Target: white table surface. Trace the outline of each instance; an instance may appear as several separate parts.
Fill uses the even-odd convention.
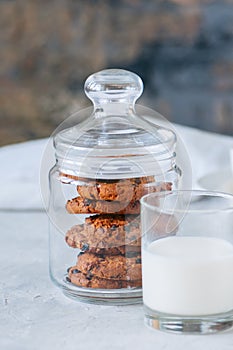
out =
[[[48,219],[43,207],[40,196],[39,178],[40,162],[47,139],[0,148],[0,161],[2,169],[0,176],[0,220],[1,224],[0,247],[0,294],[1,298],[0,311],[0,350],[42,350],[54,349],[58,350],[89,349],[101,350],[108,349],[154,349],[191,350],[195,349],[212,350],[233,350],[233,330],[224,333],[205,336],[186,336],[176,335],[150,330],[143,325],[143,310],[141,305],[125,306],[100,306],[81,303],[66,298],[58,288],[53,285],[49,278],[48,271]],[[178,131],[186,144],[194,171],[194,185],[198,176],[220,167],[224,168],[229,166],[229,150],[233,145],[233,138],[203,132],[193,129],[177,126]]]

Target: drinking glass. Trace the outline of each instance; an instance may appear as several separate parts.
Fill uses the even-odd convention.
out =
[[[155,329],[179,333],[211,333],[224,330],[233,326],[233,196],[228,194],[195,190],[185,191],[173,191],[148,194],[141,199],[142,251],[142,264],[143,296],[145,324]]]

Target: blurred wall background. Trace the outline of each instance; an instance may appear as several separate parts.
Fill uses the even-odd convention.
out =
[[[74,111],[90,105],[83,92],[83,84],[87,76],[96,71],[106,68],[120,67],[134,71],[142,77],[145,84],[145,92],[139,103],[155,109],[172,121],[220,133],[233,134],[233,0],[212,1],[208,0],[122,0],[116,1],[84,0],[0,0],[0,30],[1,42],[0,89],[0,145],[31,139],[48,136],[61,121]]]

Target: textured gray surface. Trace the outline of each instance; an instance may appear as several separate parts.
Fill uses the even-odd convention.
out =
[[[119,307],[90,305],[67,299],[50,281],[48,274],[47,223],[47,217],[45,213],[10,212],[0,212],[1,227],[0,244],[0,256],[1,276],[0,280],[1,292],[0,319],[0,342],[2,350],[48,350],[53,348],[57,350],[90,349],[100,350],[109,349],[163,349],[184,350],[189,349],[222,350],[233,349],[233,331],[211,336],[178,336],[150,330],[143,325],[143,311],[141,305]]]

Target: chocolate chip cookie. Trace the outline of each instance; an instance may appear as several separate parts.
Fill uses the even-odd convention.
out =
[[[140,241],[141,236],[140,227],[140,219],[138,216],[130,215],[121,215],[102,214],[91,216],[85,219],[85,233],[91,246],[93,247],[104,248],[114,247],[126,245],[137,245]]]
[[[87,198],[77,197],[70,200],[68,200],[66,206],[67,211],[72,214],[77,214],[100,213],[104,213],[133,214],[139,214],[140,212],[140,202],[138,201],[126,203],[122,202],[112,201],[108,201],[92,200]]]
[[[106,235],[98,236],[98,233],[94,235],[88,234],[85,229],[85,225],[74,225],[71,229],[67,231],[65,238],[66,242],[70,247],[77,248],[81,249],[82,251],[86,251],[98,254],[113,255],[120,255],[118,254],[124,255],[128,252],[140,252],[141,241],[140,237],[134,240],[126,239],[124,240],[122,236],[120,241],[117,235],[118,234],[112,235],[112,232],[110,232],[110,236]]]
[[[104,279],[89,275],[86,275],[81,272],[77,269],[77,266],[73,266],[75,267],[70,268],[68,274],[67,281],[81,287],[91,288],[106,289],[115,289],[126,288],[141,287],[143,281],[139,280],[132,281],[120,280],[116,280]]]
[[[78,185],[77,188],[78,192],[82,198],[86,198],[94,200],[115,201],[128,203],[137,201],[143,196],[144,192],[144,185],[154,181],[154,176],[145,176],[147,177],[125,179],[115,180],[95,180],[87,179],[86,182],[81,185]]]
[[[65,239],[68,245],[73,248],[77,248],[84,252],[89,251],[87,252],[94,253],[100,255],[128,255],[128,256],[133,253],[138,253],[141,251],[140,240],[132,242],[132,245],[126,245],[114,247],[103,248],[99,248],[95,246],[91,246],[88,242],[85,236],[85,234],[83,234],[83,225],[76,225],[70,230],[66,233]]]
[[[119,255],[117,256],[99,256],[95,254],[85,252],[87,253],[78,256],[77,265],[76,263],[77,269],[86,275],[92,276],[100,278],[118,280],[125,280],[129,281],[141,279],[141,253],[137,254],[133,257],[127,257]]]

